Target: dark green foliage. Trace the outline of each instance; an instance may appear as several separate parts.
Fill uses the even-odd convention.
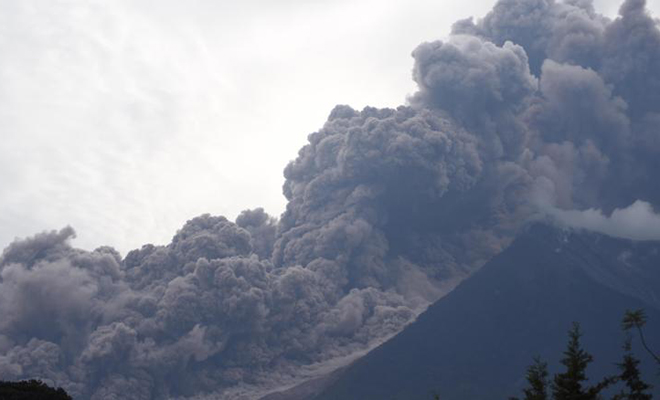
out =
[[[555,374],[553,382],[553,395],[556,400],[567,400],[590,399],[583,387],[583,383],[587,380],[586,373],[586,369],[589,363],[593,361],[593,357],[581,348],[580,341],[581,335],[579,324],[574,323],[573,327],[569,332],[569,342],[561,363],[566,367],[566,371],[560,374]]]
[[[534,357],[534,363],[528,367],[526,377],[529,386],[523,390],[524,396],[524,400],[548,400],[548,395],[547,390],[549,382],[548,381],[548,376],[547,363],[543,362],[539,357]],[[513,397],[509,400],[518,400],[517,398]]]
[[[37,380],[28,380],[30,381],[10,382],[0,381],[0,399],[5,400],[73,400],[62,388],[53,389],[42,382]]]
[[[628,331],[634,327],[636,328],[640,328],[645,325],[647,319],[644,310],[638,309],[640,310],[627,310],[622,321],[622,327],[624,331]]]
[[[632,339],[629,331],[634,328],[638,331],[640,338],[645,349],[651,355],[658,361],[658,357],[647,347],[644,337],[642,328],[646,322],[646,316],[643,310],[626,311],[622,323],[622,329],[628,333],[628,337],[623,346],[624,352],[623,361],[618,365],[621,372],[618,379],[625,384],[625,388],[618,394],[613,397],[613,400],[649,400],[653,398],[649,391],[653,387],[642,380],[639,368],[640,361],[633,355],[631,343]]]
[[[541,361],[540,357],[536,357],[533,364],[528,368],[526,377],[529,384],[529,387],[523,390],[525,400],[547,400],[548,374],[547,363]]]
[[[636,328],[640,334],[640,338],[644,344],[642,328],[646,322],[646,316],[642,310],[626,311],[621,325],[628,336],[623,347],[624,352],[622,361],[617,364],[620,371],[619,375],[605,378],[595,386],[586,386],[587,377],[586,372],[587,366],[593,361],[593,357],[581,347],[580,340],[582,335],[579,324],[574,322],[573,326],[569,333],[569,341],[561,362],[565,368],[565,372],[555,375],[552,384],[553,400],[595,400],[600,399],[600,392],[614,383],[622,383],[623,387],[611,400],[652,400],[652,395],[649,390],[653,387],[641,379],[640,362],[633,354],[631,344],[632,338],[629,330]],[[546,364],[537,357],[532,365],[528,367],[526,376],[529,387],[523,390],[525,396],[523,400],[547,400],[548,373]],[[510,397],[509,400],[520,400],[515,397]],[[649,351],[645,344],[645,349]]]
[[[639,309],[635,311],[627,310],[623,319],[622,323],[622,327],[626,332],[634,328],[636,329],[639,335],[642,345],[647,352],[653,357],[658,364],[660,364],[660,357],[653,351],[650,348],[647,344],[645,338],[644,333],[642,328],[646,323],[646,315],[644,310]]]
[[[584,386],[587,380],[586,371],[588,365],[593,361],[593,356],[581,348],[580,339],[582,335],[579,324],[574,322],[573,327],[569,332],[569,341],[561,362],[567,369],[563,372],[554,376],[552,387],[554,400],[597,400],[600,392],[615,380],[612,378],[606,378],[600,383],[594,386]]]
[[[624,354],[622,363],[617,364],[621,371],[618,379],[625,384],[625,388],[618,394],[613,397],[613,400],[651,400],[652,396],[647,391],[652,387],[641,379],[641,373],[638,367],[641,362],[635,358],[631,350],[630,338],[624,343]]]

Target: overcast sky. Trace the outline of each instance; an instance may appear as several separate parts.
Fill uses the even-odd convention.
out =
[[[285,200],[281,193],[282,169],[304,143],[308,134],[320,128],[334,105],[393,107],[402,104],[413,89],[410,53],[419,42],[444,38],[454,20],[470,16],[482,16],[493,6],[493,0],[368,0],[188,1],[0,0],[0,235],[0,248],[17,238],[71,224],[79,234],[74,244],[87,250],[106,243],[124,252],[147,243],[164,244],[187,219],[206,212],[234,219],[241,210],[262,206],[274,216],[283,212]],[[614,16],[619,1],[597,0],[599,11]],[[652,0],[649,5],[657,17],[660,5]]]

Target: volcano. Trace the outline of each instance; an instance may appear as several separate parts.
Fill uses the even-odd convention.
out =
[[[530,227],[506,249],[448,295],[434,304],[405,330],[343,371],[320,394],[307,398],[317,400],[431,399],[437,393],[442,400],[487,399],[503,399],[519,394],[525,383],[525,369],[536,355],[548,362],[550,373],[560,372],[559,363],[573,321],[580,323],[584,333],[582,344],[595,357],[587,372],[594,382],[606,375],[616,374],[624,335],[620,327],[621,318],[627,309],[644,309],[650,320],[645,327],[648,338],[660,338],[660,242],[621,240],[598,234],[561,230],[541,223]],[[633,348],[641,359],[644,379],[654,384],[657,367],[634,338]],[[656,384],[653,395],[660,396],[660,387]]]

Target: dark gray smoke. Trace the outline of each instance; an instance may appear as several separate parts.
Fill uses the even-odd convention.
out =
[[[0,264],[0,377],[4,379],[39,378],[67,388],[78,399],[149,399],[202,397],[209,393],[229,399],[243,393],[252,399],[259,392],[296,379],[334,359],[347,359],[399,331],[429,304],[507,245],[526,220],[546,213],[569,225],[637,239],[654,238],[660,231],[654,210],[660,205],[660,188],[654,176],[660,165],[660,30],[641,0],[627,0],[615,21],[596,14],[589,0],[501,0],[484,19],[458,21],[449,40],[425,43],[414,50],[414,78],[419,87],[407,106],[391,109],[336,107],[321,130],[310,135],[308,143],[285,169],[287,209],[278,221],[260,209],[244,211],[235,221],[204,215],[188,221],[166,246],[145,245],[122,258],[111,247],[86,252],[70,247],[71,227],[16,241],[4,250]]]

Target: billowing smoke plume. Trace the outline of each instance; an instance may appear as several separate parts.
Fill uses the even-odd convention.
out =
[[[627,0],[614,21],[597,14],[589,0],[503,0],[482,20],[458,21],[449,40],[421,44],[414,52],[414,78],[420,90],[409,98],[409,105],[394,109],[335,107],[326,123],[285,169],[284,194],[290,202],[278,221],[260,209],[243,212],[235,222],[205,214],[188,222],[166,246],[146,245],[122,258],[111,247],[90,252],[74,249],[68,244],[75,231],[69,228],[14,242],[4,251],[0,263],[0,372],[2,379],[39,378],[64,387],[79,399],[141,399],[184,398],[213,392],[227,399],[247,386],[268,388],[274,382],[285,382],[314,366],[362,351],[397,332],[454,283],[472,272],[509,243],[526,219],[545,211],[561,220],[578,219],[574,225],[642,239],[659,231],[655,228],[627,223],[629,218],[652,214],[660,204],[660,188],[653,172],[660,170],[660,28],[646,12],[644,0]]]

